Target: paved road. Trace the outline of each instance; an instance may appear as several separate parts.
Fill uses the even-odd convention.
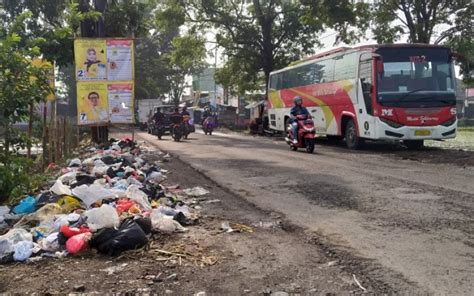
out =
[[[323,236],[333,244],[346,249],[358,256],[373,259],[376,264],[387,268],[426,291],[442,295],[472,295],[474,285],[474,168],[442,164],[421,163],[374,151],[351,152],[341,147],[327,146],[317,146],[317,152],[313,155],[303,152],[291,152],[283,142],[240,135],[217,134],[212,136],[192,134],[191,139],[177,144],[168,139],[158,143],[162,149],[175,154],[222,185],[238,193],[257,206],[282,213],[291,222]],[[137,137],[157,143],[156,138],[142,132]]]

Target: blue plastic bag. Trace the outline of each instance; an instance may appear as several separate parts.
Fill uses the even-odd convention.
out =
[[[16,214],[27,214],[32,213],[35,211],[36,207],[36,200],[35,198],[31,196],[27,196],[27,197],[22,200],[21,200],[19,204],[13,208],[13,212]]]

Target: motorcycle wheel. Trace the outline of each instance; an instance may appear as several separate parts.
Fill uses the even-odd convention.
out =
[[[313,139],[309,139],[307,140],[306,141],[306,150],[308,153],[312,153],[314,152],[315,144],[315,140]]]
[[[209,135],[212,135],[212,130],[210,130],[209,133]]]
[[[289,145],[290,149],[290,150],[295,151],[299,150],[297,149],[299,148],[292,144]]]

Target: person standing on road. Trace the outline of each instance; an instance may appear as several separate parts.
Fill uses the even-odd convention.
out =
[[[158,108],[154,115],[153,116],[153,120],[155,124],[159,125],[163,123],[164,119],[164,115],[159,108]]]
[[[293,143],[296,144],[298,143],[298,122],[296,117],[299,115],[303,115],[308,116],[309,112],[306,107],[303,106],[303,101],[301,97],[299,96],[295,96],[294,99],[294,105],[291,110],[290,113],[290,121],[292,129],[293,135]]]

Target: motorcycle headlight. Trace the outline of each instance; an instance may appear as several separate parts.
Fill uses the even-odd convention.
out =
[[[380,120],[390,126],[394,128],[399,128],[403,126],[403,125],[399,123],[385,118],[379,117]]]
[[[312,132],[316,129],[314,127],[310,128],[306,128],[305,126],[305,130],[309,132]]]

